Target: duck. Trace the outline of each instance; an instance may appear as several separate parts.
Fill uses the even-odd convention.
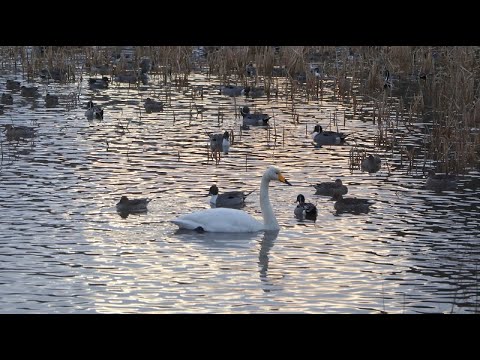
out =
[[[256,113],[250,113],[250,110],[248,106],[244,106],[240,108],[240,114],[242,115],[243,119],[243,123],[242,123],[244,128],[248,128],[250,126],[268,126],[268,122],[271,117],[266,114]]]
[[[209,188],[210,203],[213,207],[236,208],[242,207],[245,203],[246,197],[254,191],[247,193],[240,191],[231,191],[219,194],[219,190],[215,183]]]
[[[370,209],[369,208],[371,204],[368,199],[354,198],[356,197],[349,198],[345,198],[340,194],[335,194],[332,199],[336,200],[334,207],[335,211],[336,209],[337,214],[347,212],[356,214],[363,213],[368,213]]]
[[[253,77],[257,75],[257,72],[255,66],[250,61],[250,63],[246,65],[246,75],[249,77]]]
[[[45,99],[45,105],[47,108],[54,107],[58,106],[59,100],[58,96],[54,95],[51,95],[47,93]]]
[[[425,184],[425,188],[437,192],[455,190],[457,187],[457,180],[455,175],[441,174],[436,174],[434,170],[430,169],[428,172],[428,176]]]
[[[110,81],[108,77],[105,76],[100,79],[96,78],[89,78],[88,82],[90,87],[96,89],[107,89]]]
[[[228,154],[230,146],[230,142],[229,139],[230,135],[228,131],[226,131],[222,134],[207,134],[210,138],[210,150],[214,153],[219,152],[217,153],[223,152],[224,154]]]
[[[323,131],[322,126],[318,125],[315,125],[312,135],[313,140],[317,147],[321,147],[323,145],[328,145],[341,144],[345,142],[347,135],[343,133],[330,131]]]
[[[5,126],[4,124],[4,130],[7,140],[17,140],[17,141],[23,138],[34,138],[36,129],[26,126],[14,126],[10,124],[6,124]]]
[[[227,85],[225,86],[221,86],[220,89],[220,94],[232,97],[242,96],[244,88],[243,86],[239,86]]]
[[[317,216],[317,210],[316,206],[312,203],[307,203],[306,204],[304,195],[300,194],[299,194],[296,201],[298,204],[294,210],[294,214],[296,218],[301,219],[316,220]]]
[[[102,110],[99,106],[94,104],[93,101],[90,100],[87,104],[87,110],[85,113],[85,115],[89,120],[94,118],[99,119],[103,119],[103,108]]]
[[[247,96],[245,97],[257,98],[262,96],[266,93],[265,92],[263,88],[255,88],[248,86],[247,86],[242,90],[241,94]]]
[[[6,89],[9,90],[19,90],[21,85],[20,86],[20,82],[9,79],[7,79],[6,84]]]
[[[137,213],[147,212],[147,206],[151,199],[147,198],[134,199],[130,199],[129,200],[127,196],[123,196],[119,199],[121,200],[116,204],[116,208],[118,212]]]
[[[347,186],[343,185],[343,184],[341,179],[337,179],[333,182],[324,182],[314,185],[313,185],[316,190],[315,196],[316,195],[320,195],[329,196],[333,197],[335,194],[344,195],[348,193],[348,189]]]
[[[162,112],[163,110],[163,103],[159,101],[156,101],[150,98],[147,98],[144,103],[144,107],[146,112],[148,113],[157,112]]]
[[[3,93],[2,94],[1,99],[1,103],[5,105],[13,105],[13,96],[11,94]]]
[[[384,83],[383,88],[384,86],[384,89],[390,88],[392,87],[392,83],[390,77],[390,73],[388,69],[386,69],[385,72]]]
[[[38,88],[36,87],[31,87],[21,86],[20,91],[21,96],[28,97],[35,97],[38,93]]]
[[[361,167],[362,171],[372,173],[378,172],[380,170],[381,166],[381,160],[379,156],[375,154],[374,155],[370,154],[361,162]]]
[[[291,184],[277,167],[273,166],[268,166],[261,179],[260,192],[260,205],[263,221],[261,222],[244,211],[238,209],[224,208],[213,208],[197,211],[187,214],[182,215],[170,221],[181,229],[195,230],[201,232],[222,232],[239,233],[265,231],[279,231],[280,227],[273,210],[269,197],[269,185],[270,181],[278,181],[291,186]]]
[[[0,115],[4,113],[4,105],[0,105]]]

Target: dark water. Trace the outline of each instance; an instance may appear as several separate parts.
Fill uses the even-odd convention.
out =
[[[7,142],[1,134],[3,156],[0,168],[0,313],[100,313],[227,312],[350,313],[478,313],[480,244],[479,191],[465,188],[463,184],[477,173],[461,179],[458,191],[437,194],[425,189],[421,158],[411,172],[398,151],[377,150],[385,165],[376,175],[349,168],[349,152],[356,145],[373,152],[377,128],[365,112],[353,114],[351,104],[335,100],[328,80],[322,101],[298,98],[295,108],[300,123],[293,121],[291,104],[281,92],[278,98],[235,99],[219,95],[219,81],[200,72],[190,75],[190,86],[180,90],[173,86],[164,113],[145,114],[142,102],[147,96],[166,101],[167,88],[160,77],[151,77],[149,85],[137,87],[114,82],[108,90],[89,90],[86,75],[80,85],[37,82],[42,97],[30,101],[13,92],[14,106],[6,106],[0,124],[38,125],[38,134],[34,141]],[[222,191],[241,189],[252,192],[244,210],[260,219],[258,183],[265,168],[271,164],[278,166],[294,187],[272,182],[269,195],[282,230],[272,233],[240,234],[202,234],[180,231],[169,220],[181,214],[209,207],[207,193],[214,181]],[[338,177],[349,187],[348,195],[367,198],[373,201],[369,214],[336,214],[331,200],[314,194],[313,184]],[[309,134],[317,122],[326,127],[335,113],[341,130],[352,135],[347,145],[313,148]],[[240,133],[241,118],[235,117],[234,107],[247,104],[275,116],[270,133],[261,127]],[[236,141],[218,166],[207,160],[206,133],[233,129]],[[153,197],[148,213],[119,217],[114,206],[123,194],[133,197]],[[298,221],[293,214],[296,197],[301,193],[318,207],[318,221]],[[86,103],[91,98],[104,108],[105,119],[88,121],[84,116]],[[59,108],[46,109],[42,98],[46,92],[61,95]],[[25,83],[20,74],[3,73],[0,77],[0,92],[5,92],[5,80],[12,77]],[[203,86],[204,98],[192,96],[192,86]],[[71,104],[69,94],[79,91],[79,105]],[[197,116],[195,105],[206,108]]]

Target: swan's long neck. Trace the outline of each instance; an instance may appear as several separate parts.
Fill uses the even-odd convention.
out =
[[[280,228],[275,216],[274,212],[269,199],[269,179],[264,175],[261,180],[260,195],[260,206],[262,213],[262,218],[263,216],[265,230],[279,230]]]

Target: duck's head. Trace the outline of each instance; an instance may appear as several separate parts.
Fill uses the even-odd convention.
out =
[[[336,179],[335,182],[336,185],[338,186],[342,186],[342,180],[340,179]]]
[[[209,195],[218,195],[219,191],[218,186],[217,188],[216,184],[214,184],[210,187],[209,192],[208,196]]]
[[[300,194],[297,197],[296,203],[297,202],[298,202],[300,206],[301,205],[305,203],[305,199],[304,195]]]
[[[264,175],[264,177],[265,177],[270,180],[276,180],[287,184],[291,186],[292,184],[287,180],[285,178],[282,174],[280,170],[274,166],[269,166],[266,171]]]
[[[229,138],[229,132],[227,131],[225,131],[223,135],[223,138],[228,140]]]
[[[313,132],[321,133],[322,131],[322,127],[319,125],[315,125]]]
[[[120,200],[120,203],[127,203],[128,201],[128,197],[126,196],[122,196]]]
[[[5,124],[4,127],[5,129],[2,131],[5,132],[13,128],[13,125],[9,124]]]
[[[250,113],[250,110],[248,106],[244,106],[240,108],[240,112],[244,117],[245,115]]]

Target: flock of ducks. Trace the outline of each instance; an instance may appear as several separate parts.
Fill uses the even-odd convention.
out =
[[[278,230],[279,227],[269,200],[268,191],[269,182],[276,180],[291,185],[283,176],[279,169],[270,165],[262,176],[260,188],[260,205],[262,212],[263,222],[259,221],[240,209],[245,205],[245,200],[251,192],[231,191],[220,194],[216,183],[210,187],[209,192],[211,209],[198,211],[170,220],[181,228],[201,231],[234,232],[246,232],[262,230]],[[344,197],[349,191],[339,178],[332,182],[324,182],[314,185],[315,195],[326,196],[335,201],[334,208],[338,213],[348,212],[353,213],[367,213],[371,204],[370,200],[352,197]],[[318,148],[324,145],[333,145],[344,144],[348,135],[342,132],[326,131],[317,123],[312,133],[313,144]],[[457,184],[455,175],[439,175],[430,169],[425,185],[426,189],[438,192],[456,189]],[[123,195],[115,207],[122,217],[132,213],[146,213],[150,198],[130,199]],[[252,126],[269,126],[270,115],[261,113],[251,113],[249,106],[241,106],[240,111],[242,118],[242,128],[247,130]],[[254,98],[263,96],[265,92],[262,88],[229,85],[220,87],[220,94],[231,97],[244,96]],[[316,205],[306,201],[304,194],[298,194],[293,215],[299,219],[316,220],[318,212]],[[5,124],[3,132],[8,141],[32,138],[36,135],[36,129],[28,126]],[[218,134],[208,134],[212,154],[229,154],[231,133],[226,132]],[[8,79],[5,88],[10,91],[20,91],[21,96],[29,98],[38,96],[38,88],[22,86],[20,82]],[[378,172],[381,168],[381,158],[376,154],[370,154],[361,161],[361,170],[370,173]],[[89,100],[85,114],[88,119],[103,119],[103,109]],[[120,74],[114,80],[122,82],[132,82],[146,77],[147,65],[144,69],[139,70],[137,74]],[[144,103],[144,108],[147,113],[161,112],[165,108],[162,102],[147,98]],[[91,89],[105,89],[109,87],[110,79],[105,76],[99,78],[89,78],[88,83]],[[1,96],[0,115],[4,110],[4,105],[13,105],[12,94],[4,92]],[[49,108],[58,106],[59,102],[58,96],[46,93],[45,106]],[[390,73],[386,69],[384,84],[385,89],[391,87]],[[311,69],[312,74],[317,77],[323,76],[319,68]],[[248,72],[254,72],[256,68],[252,67]]]

